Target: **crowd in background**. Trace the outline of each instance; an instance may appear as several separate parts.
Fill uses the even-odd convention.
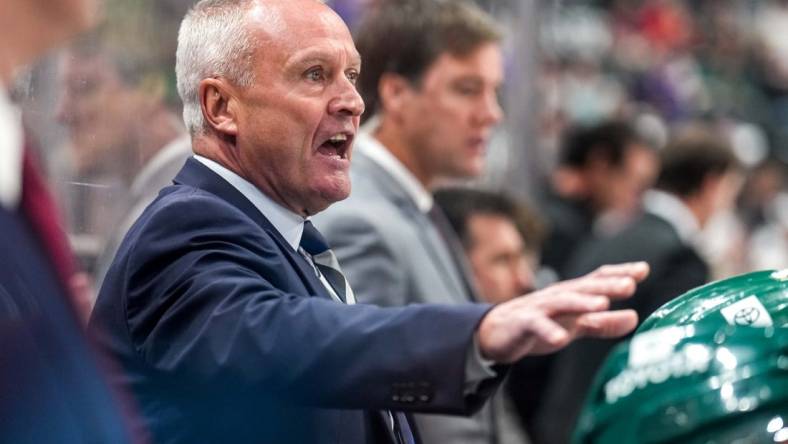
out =
[[[719,215],[707,228],[703,247],[706,257],[714,266],[714,277],[720,278],[752,269],[777,268],[788,265],[785,240],[788,214],[785,193],[788,152],[788,118],[785,95],[788,91],[788,50],[785,33],[788,22],[788,1],[693,1],[648,0],[639,2],[621,1],[593,2],[544,2],[540,29],[539,126],[540,149],[545,153],[546,165],[554,165],[565,130],[573,125],[593,123],[612,116],[626,117],[660,147],[671,132],[690,122],[704,120],[730,141],[737,156],[746,169],[746,181],[738,197],[735,211]]]
[[[649,0],[635,1],[614,0],[581,2],[537,1],[537,41],[507,41],[507,66],[512,67],[517,45],[533,45],[538,75],[527,85],[507,83],[500,94],[513,94],[522,87],[536,91],[532,113],[534,134],[526,141],[507,136],[504,150],[491,150],[491,157],[522,150],[536,150],[541,186],[518,195],[530,205],[528,217],[546,236],[528,236],[529,276],[522,290],[572,276],[570,263],[578,264],[581,245],[617,237],[639,219],[647,192],[658,180],[662,154],[678,135],[701,126],[716,138],[713,146],[729,146],[741,168],[719,200],[723,201],[703,224],[693,246],[710,268],[706,281],[756,269],[788,267],[788,34],[788,1]],[[191,0],[107,2],[106,24],[45,61],[19,83],[16,93],[42,146],[53,147],[42,153],[47,162],[50,182],[64,206],[69,236],[85,270],[82,290],[88,300],[94,294],[122,236],[156,191],[168,182],[191,151],[180,118],[173,68],[177,26]],[[549,262],[557,250],[549,235],[573,215],[550,210],[550,198],[569,189],[570,200],[581,202],[582,227],[559,266]],[[633,144],[643,147],[644,157],[630,163],[604,158],[602,164],[568,159],[567,149],[580,139],[602,144],[621,136],[623,149]],[[335,7],[351,25],[367,8],[374,8],[376,0],[335,0]],[[501,18],[518,11],[517,1],[478,3]],[[615,135],[583,138],[577,132],[610,124],[627,128],[610,131]],[[552,361],[522,371],[541,385]],[[524,123],[508,120],[500,130],[503,135]],[[526,424],[538,442],[538,418]],[[531,243],[545,237],[540,253]],[[508,163],[505,167],[525,171],[524,165]],[[441,197],[451,207],[451,192]],[[501,20],[511,28],[519,21]],[[502,173],[491,167],[490,175]]]
[[[788,24],[788,3],[782,1],[744,2],[644,0],[638,1],[536,2],[538,41],[513,41],[517,2],[481,2],[510,30],[506,47],[509,68],[522,45],[532,45],[536,55],[538,76],[527,85],[506,83],[501,95],[516,95],[520,89],[533,88],[537,103],[517,105],[529,108],[534,134],[526,141],[503,137],[504,146],[491,146],[489,174],[497,187],[508,188],[502,177],[517,170],[542,173],[535,183],[547,183],[558,162],[559,149],[569,128],[617,118],[630,121],[655,147],[663,146],[673,129],[702,119],[727,138],[747,171],[735,212],[721,215],[709,226],[703,248],[717,278],[749,270],[788,266],[785,232],[788,226],[788,199],[784,194],[788,143],[788,48],[783,37]],[[101,274],[99,257],[130,204],[132,183],[153,152],[178,137],[180,111],[172,70],[177,23],[191,1],[172,0],[164,2],[107,2],[105,25],[64,53],[50,58],[20,82],[18,89],[30,126],[36,129],[42,146],[53,147],[46,152],[51,180],[64,205],[72,241],[88,271]],[[351,25],[376,1],[335,0],[335,6]],[[539,165],[524,165],[511,161],[511,152],[528,150],[539,153],[529,159]],[[514,194],[539,205],[544,188],[536,187],[526,192],[514,189]],[[502,125],[501,134],[523,125],[509,120]],[[158,130],[149,138],[151,125]]]

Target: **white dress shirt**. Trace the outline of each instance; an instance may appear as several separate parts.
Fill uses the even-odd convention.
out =
[[[19,204],[21,197],[22,168],[24,136],[21,119],[21,114],[18,109],[10,100],[4,87],[0,83],[0,205],[8,209],[15,209]]]
[[[194,158],[216,173],[229,183],[248,199],[271,223],[286,241],[291,248],[306,259],[329,294],[334,300],[342,302],[331,285],[315,265],[311,256],[300,247],[301,238],[303,234],[305,218],[283,207],[274,201],[245,179],[218,163],[202,156],[195,155]],[[347,300],[348,305],[355,302],[352,297]]]
[[[355,144],[358,150],[367,156],[393,177],[396,182],[405,190],[406,194],[410,197],[421,212],[426,214],[432,209],[434,201],[432,195],[406,167],[379,141],[370,134],[362,131],[358,136],[358,140]]]
[[[698,241],[698,237],[700,233],[700,226],[698,220],[688,207],[675,195],[659,190],[649,190],[644,197],[644,206],[645,210],[667,221],[676,231],[683,242],[689,245],[694,245]]]

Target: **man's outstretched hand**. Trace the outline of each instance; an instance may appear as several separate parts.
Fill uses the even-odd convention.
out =
[[[480,350],[483,357],[499,363],[510,363],[518,360],[524,356],[551,353],[564,347],[577,338],[587,336],[607,338],[622,336],[633,330],[637,324],[637,314],[632,310],[608,311],[610,300],[628,298],[634,293],[637,284],[649,274],[649,267],[644,261],[614,265],[605,265],[586,275],[572,280],[557,283],[546,288],[495,306],[482,320],[477,331]]]

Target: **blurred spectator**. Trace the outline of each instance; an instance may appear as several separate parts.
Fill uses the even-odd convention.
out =
[[[769,222],[769,207],[774,200],[788,184],[788,167],[782,162],[776,159],[766,159],[750,171],[741,193],[738,198],[738,211],[749,230],[755,230]]]
[[[191,152],[190,141],[179,118],[166,104],[166,80],[158,69],[131,58],[122,49],[109,46],[102,34],[95,34],[72,46],[62,57],[61,66],[62,92],[58,106],[58,118],[69,130],[76,174],[83,186],[78,188],[81,192],[75,199],[75,219],[73,227],[76,232],[98,236],[98,251],[81,251],[96,274],[96,284],[100,282],[123,236],[136,218],[162,188],[170,183]]]
[[[491,303],[500,303],[535,290],[534,271],[538,263],[540,246],[543,239],[543,224],[532,210],[504,194],[488,191],[457,187],[438,190],[434,196],[435,202],[444,212],[451,226],[458,234],[468,257],[482,299]]]
[[[482,300],[492,303],[501,303],[535,290],[534,274],[538,261],[539,250],[543,235],[542,223],[531,209],[513,200],[504,194],[467,188],[450,188],[437,191],[434,196],[436,204],[444,211],[453,229],[458,233],[470,263]],[[517,411],[509,394],[519,396],[514,401],[521,401],[518,406],[533,406],[532,401],[538,388],[545,380],[544,375],[538,374],[541,357],[530,357],[513,366],[510,371],[505,392],[499,394],[492,400],[496,415],[496,430],[497,442],[527,442],[526,423],[519,420]]]
[[[70,296],[75,270],[73,259],[60,224],[57,209],[40,173],[30,136],[25,134],[18,109],[8,98],[7,89],[18,69],[95,21],[96,6],[91,0],[32,2],[25,0],[10,0],[0,3],[0,128],[0,281],[0,425],[0,441],[7,443],[124,443],[131,442],[123,416],[107,384],[81,327],[78,310]]]
[[[755,230],[752,236],[750,248],[747,252],[747,258],[752,269],[779,269],[788,268],[788,193],[784,192],[772,199],[768,209],[770,214],[767,222]]]
[[[635,308],[641,321],[666,302],[688,290],[706,283],[709,277],[709,269],[697,250],[696,243],[701,230],[715,213],[730,206],[737,191],[739,176],[737,160],[727,142],[716,137],[704,127],[684,129],[660,154],[662,167],[654,189],[647,194],[644,201],[645,213],[627,228],[614,236],[590,241],[575,253],[568,266],[568,276],[577,276],[602,264],[639,260],[647,261],[651,267],[651,274],[638,289],[632,299],[615,303],[614,308]],[[556,356],[545,399],[533,433],[539,437],[539,442],[559,444],[568,442],[576,419],[596,371],[617,340],[581,340]]]
[[[462,188],[442,189],[435,193],[435,201],[444,211],[452,226],[460,236],[479,289],[479,295],[488,302],[499,303],[522,295],[535,289],[534,274],[538,265],[539,251],[544,235],[544,227],[542,222],[531,209],[502,194]],[[536,412],[548,373],[550,360],[546,357],[534,356],[522,360],[511,367],[504,394],[497,395],[498,433],[502,438],[500,442],[518,442],[516,435],[525,436]],[[519,419],[512,419],[514,413]],[[522,427],[514,427],[519,422]]]
[[[788,167],[780,160],[772,158],[764,161],[750,172],[738,201],[738,212],[743,222],[752,234],[749,246],[745,252],[748,269],[788,268],[788,196],[788,191],[785,187],[788,183]]]
[[[564,275],[567,260],[581,242],[593,234],[595,229],[605,234],[616,231],[626,224],[639,210],[643,193],[652,183],[658,167],[655,151],[641,139],[629,125],[618,121],[609,121],[588,127],[576,127],[570,130],[562,147],[558,165],[551,179],[551,190],[544,199],[543,208],[547,221],[548,237],[544,246],[542,264],[560,277]]]

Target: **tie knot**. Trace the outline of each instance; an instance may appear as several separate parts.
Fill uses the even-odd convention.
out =
[[[304,224],[303,234],[301,238],[300,245],[306,252],[313,256],[318,255],[330,249],[325,239],[308,219]]]

